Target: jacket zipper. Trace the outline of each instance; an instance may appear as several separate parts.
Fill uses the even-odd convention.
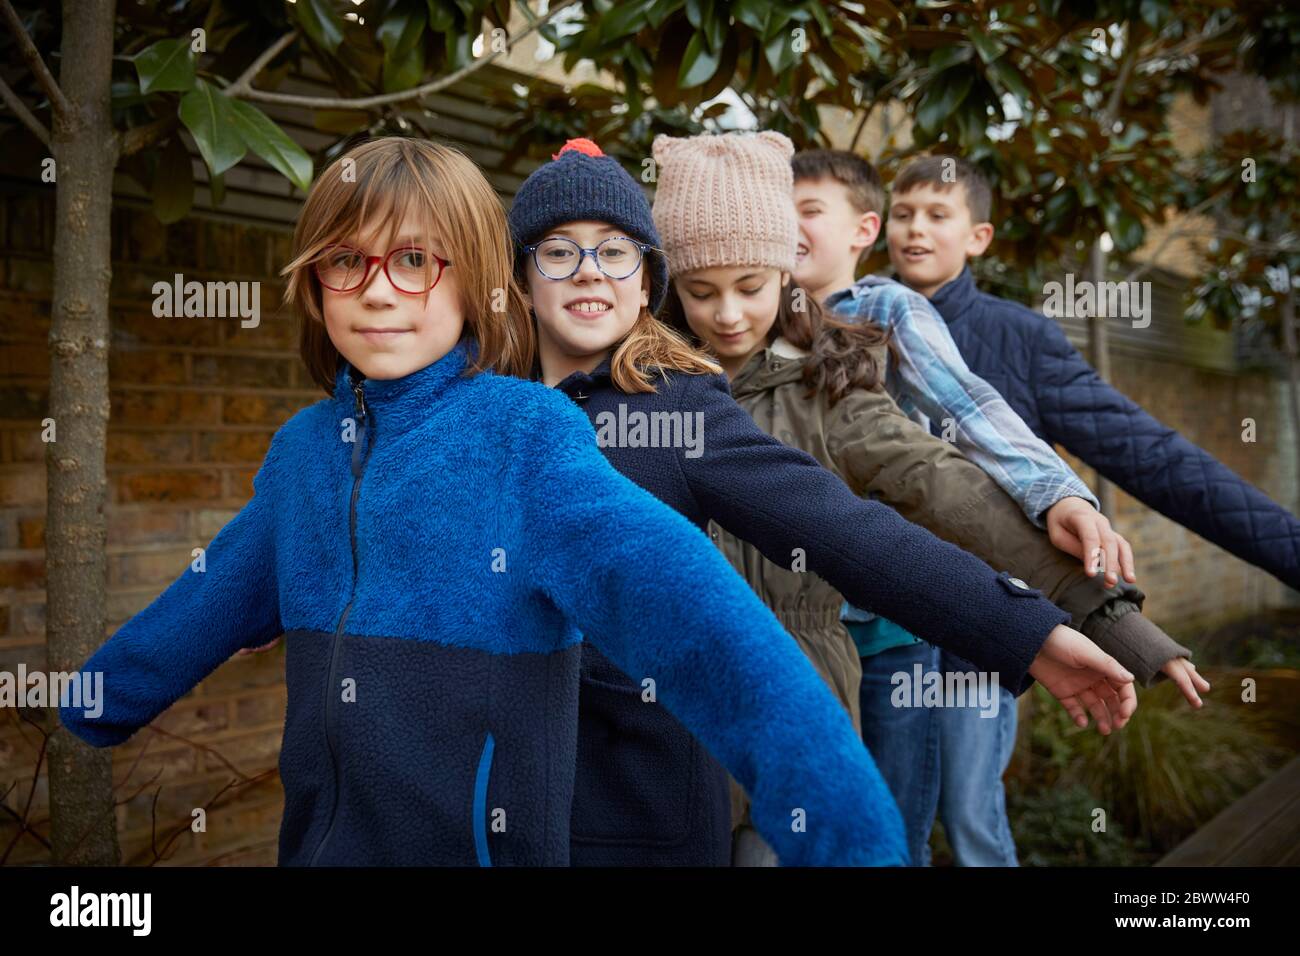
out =
[[[480,867],[491,867],[492,863],[488,843],[487,810],[487,794],[495,746],[493,733],[487,732],[476,775],[473,803],[473,830],[477,859]]]
[[[358,429],[351,458],[351,470],[353,477],[349,508],[349,537],[353,567],[352,591],[340,619],[333,637],[329,673],[325,687],[324,712],[326,741],[333,769],[334,797],[327,829],[311,859],[310,865],[315,866],[331,836],[335,824],[340,796],[339,765],[333,730],[335,704],[338,696],[337,671],[341,637],[356,595],[358,560],[356,540],[357,504],[361,479],[370,449],[367,443],[369,424],[362,383],[354,383],[352,387],[355,399]]]

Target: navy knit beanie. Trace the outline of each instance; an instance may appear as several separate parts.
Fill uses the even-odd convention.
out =
[[[564,223],[584,220],[605,222],[624,230],[634,239],[660,249],[660,239],[654,224],[649,203],[642,189],[615,159],[604,154],[596,144],[587,139],[572,139],[547,163],[535,170],[525,181],[516,194],[509,213],[509,221],[516,250],[516,260],[522,270],[524,260],[523,246],[535,242],[551,229]],[[651,283],[648,308],[656,314],[667,293],[668,268],[665,256],[660,252],[646,252],[642,265],[650,271]]]

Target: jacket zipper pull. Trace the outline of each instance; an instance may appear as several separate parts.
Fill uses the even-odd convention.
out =
[[[351,469],[354,477],[360,477],[362,466],[362,450],[366,437],[368,416],[364,396],[362,383],[354,383],[352,387],[356,403],[357,421],[358,427],[351,460]]]

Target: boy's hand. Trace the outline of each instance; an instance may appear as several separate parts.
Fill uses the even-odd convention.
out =
[[[1061,499],[1046,512],[1046,524],[1051,542],[1057,548],[1082,560],[1089,578],[1095,576],[1098,570],[1105,570],[1105,582],[1108,587],[1117,584],[1117,571],[1122,571],[1126,582],[1136,582],[1132,549],[1128,542],[1113,530],[1108,519],[1085,500],[1072,496]]]
[[[1064,625],[1058,625],[1049,635],[1029,669],[1029,673],[1060,701],[1079,727],[1088,726],[1087,712],[1091,712],[1102,734],[1107,735],[1114,729],[1122,728],[1136,710],[1137,698],[1133,684],[1134,676],[1082,634]]]
[[[1175,657],[1166,663],[1161,669],[1179,688],[1191,706],[1199,709],[1203,703],[1197,692],[1198,688],[1202,693],[1210,691],[1210,684],[1200,675],[1190,660],[1182,657]]]

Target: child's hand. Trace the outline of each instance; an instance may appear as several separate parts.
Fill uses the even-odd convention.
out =
[[[277,645],[282,638],[278,637],[263,645],[252,648],[243,648],[238,651],[236,656],[241,656],[250,655],[256,653],[260,653],[271,649]]]
[[[1161,669],[1179,688],[1191,706],[1199,709],[1203,703],[1197,692],[1197,688],[1203,693],[1209,691],[1211,685],[1200,675],[1190,660],[1182,657],[1175,657],[1166,663]]]
[[[1086,501],[1077,497],[1066,497],[1057,502],[1046,512],[1046,526],[1052,545],[1084,561],[1085,571],[1089,577],[1094,577],[1099,569],[1104,569],[1106,586],[1114,586],[1117,582],[1117,571],[1122,571],[1126,582],[1136,582],[1132,549],[1128,542],[1113,530],[1108,519]],[[1098,556],[1102,560],[1098,569]]]
[[[1137,698],[1133,684],[1134,676],[1082,634],[1064,625],[1058,625],[1049,635],[1029,669],[1029,673],[1060,701],[1079,727],[1086,727],[1088,723],[1086,708],[1096,720],[1101,734],[1108,735],[1112,729],[1121,729],[1136,710]]]

